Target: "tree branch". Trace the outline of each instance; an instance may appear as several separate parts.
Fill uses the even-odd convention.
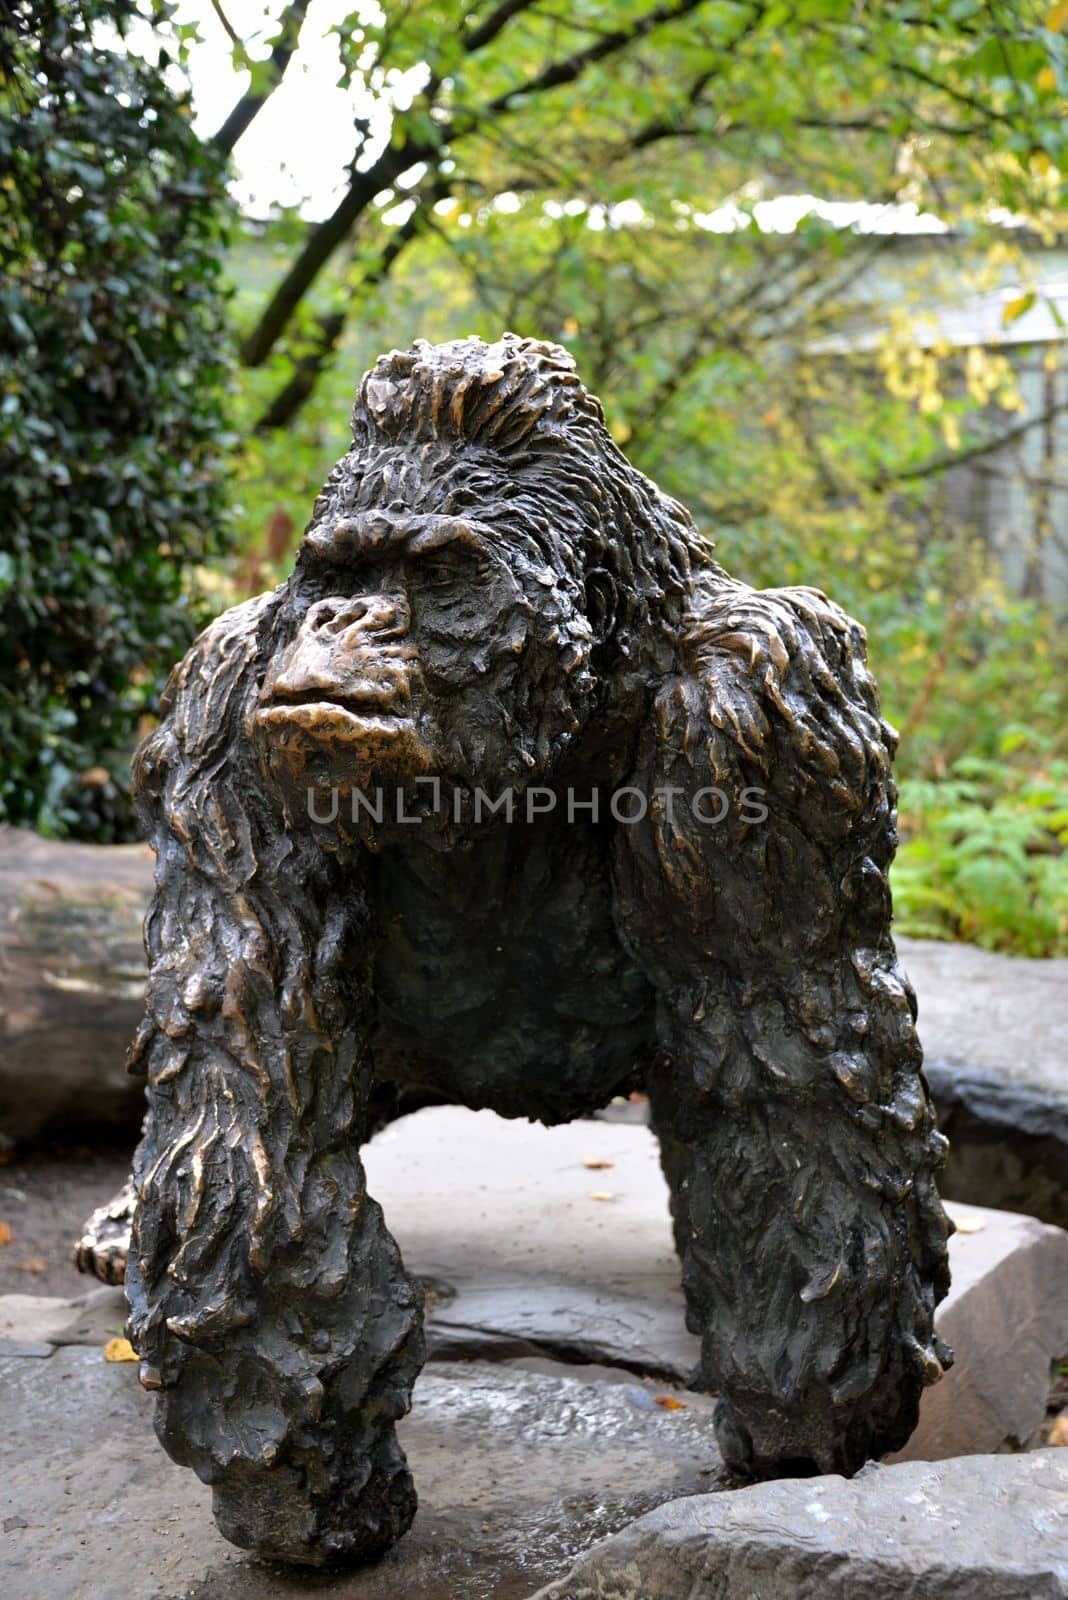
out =
[[[479,120],[508,111],[514,98],[537,95],[576,81],[589,66],[614,54],[645,37],[657,27],[692,14],[706,4],[709,0],[670,0],[623,27],[604,35],[593,44],[556,63],[551,64],[522,84],[514,86],[493,99],[478,116]],[[764,0],[751,0],[759,16],[764,11]]]
[[[981,442],[957,451],[938,452],[916,466],[889,473],[881,473],[869,479],[870,486],[879,490],[891,488],[900,482],[917,480],[936,475],[952,468],[992,454],[1014,443],[1034,428],[1046,425],[1068,409],[1068,400],[1064,400],[1027,419],[993,439]]]
[[[975,97],[944,82],[912,64],[892,59],[888,64],[897,71],[922,83],[938,92],[980,114],[985,123],[996,121],[1012,127],[1012,118],[990,106]]]
[[[282,13],[276,42],[266,66],[270,76],[269,88],[256,94],[250,90],[237,102],[219,129],[209,142],[222,156],[229,156],[269,97],[280,84],[295,52],[300,31],[311,0],[291,0]]]
[[[669,0],[628,25],[549,67],[515,88],[441,126],[434,142],[406,138],[399,146],[389,146],[370,171],[353,174],[352,182],[333,214],[312,231],[305,245],[276,289],[259,322],[241,347],[241,361],[250,367],[262,364],[282,334],[305,294],[376,194],[389,187],[400,173],[422,161],[439,159],[443,146],[469,135],[488,120],[508,112],[516,95],[532,96],[575,81],[592,64],[618,52],[660,26],[693,13],[709,0]],[[503,3],[484,26],[495,20],[498,33],[506,20]],[[762,13],[765,0],[752,0],[758,14]]]
[[[220,0],[211,0],[212,7],[221,25],[234,46],[240,49],[244,48],[242,41],[225,14]]]
[[[425,188],[417,199],[415,208],[406,222],[395,229],[376,262],[364,275],[358,293],[342,296],[330,311],[317,317],[312,331],[310,348],[295,362],[291,376],[258,419],[254,428],[256,434],[263,435],[286,425],[296,414],[314,390],[320,376],[336,351],[350,314],[367,293],[386,279],[400,254],[427,224],[427,212],[450,192],[449,181],[439,177]]]
[[[240,348],[240,359],[248,367],[261,365],[281,336],[303,298],[333,253],[343,241],[376,194],[387,188],[402,172],[422,161],[438,157],[440,150],[427,144],[406,142],[399,147],[389,146],[370,172],[353,174],[353,181],[332,215],[314,229],[302,250],[279,285],[257,324]]]
[[[466,54],[473,54],[494,39],[514,16],[534,8],[538,0],[504,0],[488,15],[482,23],[471,29],[462,36],[462,48]]]

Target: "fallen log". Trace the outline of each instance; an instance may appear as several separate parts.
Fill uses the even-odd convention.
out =
[[[100,846],[49,840],[24,830],[0,827],[0,1148],[58,1139],[87,1143],[106,1136],[136,1135],[143,1112],[143,1081],[129,1078],[124,1070],[125,1053],[141,1015],[145,965],[140,925],[152,890],[153,856],[144,845]]]

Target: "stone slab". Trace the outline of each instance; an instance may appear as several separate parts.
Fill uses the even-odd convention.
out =
[[[383,1205],[409,1266],[430,1282],[432,1362],[417,1384],[413,1415],[401,1425],[424,1507],[412,1535],[375,1571],[329,1581],[323,1592],[362,1600],[522,1600],[589,1544],[660,1502],[719,1482],[709,1400],[681,1388],[697,1348],[687,1332],[655,1142],[645,1127],[594,1122],[549,1129],[450,1108],[434,1108],[390,1126],[367,1149],[369,1188]],[[52,1600],[237,1600],[307,1593],[307,1581],[250,1562],[215,1534],[207,1489],[169,1462],[155,1441],[134,1365],[104,1363],[101,1347],[121,1318],[121,1289],[95,1289],[70,1301],[19,1295],[0,1299],[0,1431],[6,1462],[0,1523],[16,1518],[3,1540],[15,1577],[1,1592]],[[1016,1215],[953,1206],[963,1229],[951,1243],[955,1285],[940,1323],[959,1350],[957,1366],[926,1398],[911,1455],[983,1452],[1028,1439],[1044,1409],[1049,1358],[1068,1351],[1068,1234]],[[677,1411],[657,1404],[658,1394],[683,1402]]]
[[[122,1333],[126,1317],[125,1294],[121,1287],[98,1287],[70,1299],[18,1294],[0,1296],[0,1355],[7,1353],[10,1345],[34,1344],[39,1354],[50,1354],[53,1349],[69,1345],[103,1346],[109,1339]]]
[[[384,1129],[365,1151],[369,1190],[380,1201],[408,1266],[427,1283],[431,1360],[522,1358],[601,1364],[684,1386],[697,1360],[698,1340],[685,1329],[683,1302],[656,1142],[645,1127],[597,1122],[548,1128],[444,1106],[421,1111]],[[937,1323],[956,1351],[956,1363],[942,1383],[925,1392],[918,1429],[902,1454],[910,1460],[1024,1447],[1034,1442],[1045,1412],[1050,1362],[1068,1353],[1068,1233],[1015,1214],[950,1204],[960,1229],[950,1243],[953,1284]],[[0,1299],[0,1338],[32,1345],[70,1341],[92,1307],[101,1322],[121,1320],[121,1292],[105,1290],[67,1302],[16,1296]]]
[[[919,1034],[925,1050],[925,1068],[943,1129],[950,1139],[950,1157],[941,1185],[952,1198],[1026,1213],[1068,1227],[1068,959],[1027,959],[1004,957],[969,945],[900,938],[898,950],[919,999]]]
[[[771,1600],[955,1600],[1061,1600],[1068,1595],[1068,1453],[1051,1450],[1020,1456],[977,1456],[931,1465],[916,1463],[868,1468],[851,1481],[836,1477],[780,1481],[722,1494],[679,1499],[654,1511],[581,1557],[569,1575],[539,1591],[534,1600]]]
[[[1063,1116],[1068,1095],[1068,958],[1025,958],[1004,956],[967,944],[898,937],[896,943],[901,961],[918,994],[919,1025],[927,1056],[933,1061],[944,1059],[987,1072],[1001,1072],[1013,1083],[1035,1085],[1060,1100],[1059,1113]]]
[[[570,1361],[588,1359],[686,1381],[696,1362],[699,1342],[687,1330],[656,1141],[646,1127],[595,1122],[548,1129],[454,1108],[432,1108],[405,1119],[380,1133],[366,1151],[369,1191],[380,1201],[409,1268],[448,1288],[431,1310],[431,1353],[488,1356],[539,1352]],[[1022,1447],[1035,1439],[1044,1415],[1051,1361],[1068,1352],[1068,1232],[1016,1214],[949,1204],[960,1230],[949,1243],[953,1284],[937,1323],[956,1350],[957,1362],[940,1384],[924,1393],[919,1427],[906,1449],[907,1458],[931,1458]],[[586,1161],[612,1161],[611,1167],[586,1167]]]
[[[27,830],[0,827],[0,1146],[63,1137],[85,1142],[88,1134],[135,1135],[144,1110],[144,1084],[124,1073],[125,1052],[141,1015],[145,965],[141,925],[152,886],[153,855],[145,845],[100,846],[45,839]]]
[[[421,1110],[381,1131],[364,1151],[369,1191],[380,1202],[410,1270],[447,1288],[432,1308],[431,1334],[434,1356],[541,1354],[571,1361],[591,1360],[685,1381],[697,1360],[698,1342],[685,1330],[683,1301],[656,1141],[646,1128],[581,1121],[552,1128],[452,1107]]]
[[[712,1431],[712,1402],[674,1393],[680,1409],[666,1409],[655,1400],[666,1392],[621,1373],[575,1374],[546,1362],[536,1371],[512,1364],[448,1363],[427,1370],[417,1386],[413,1410],[398,1430],[415,1474],[421,1505],[412,1532],[376,1567],[343,1574],[313,1574],[258,1562],[224,1542],[212,1522],[210,1490],[166,1457],[151,1431],[150,1397],[139,1388],[134,1364],[106,1364],[100,1350],[69,1345],[45,1361],[0,1357],[0,1435],[5,1463],[0,1485],[0,1592],[14,1600],[274,1600],[311,1593],[361,1600],[521,1600],[586,1547],[672,1495],[690,1495],[717,1483],[722,1468]]]
[[[938,1327],[954,1348],[956,1360],[946,1379],[923,1394],[919,1424],[904,1450],[890,1460],[936,1460],[960,1455],[1027,1448],[1036,1442],[1045,1416],[1051,1363],[1068,1353],[1068,1232],[1018,1214],[951,1203],[947,1208],[960,1230],[949,1243],[953,1284],[937,1318]]]

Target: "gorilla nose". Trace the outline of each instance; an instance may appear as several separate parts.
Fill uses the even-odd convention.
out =
[[[309,612],[306,625],[314,632],[326,634],[345,644],[356,645],[368,635],[382,635],[395,638],[403,637],[407,633],[409,620],[406,602],[399,596],[375,594],[344,599],[331,599],[318,602]]]

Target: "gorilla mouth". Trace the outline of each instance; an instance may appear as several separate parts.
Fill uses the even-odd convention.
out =
[[[355,724],[364,729],[371,727],[384,732],[405,726],[411,720],[407,713],[397,709],[397,701],[378,696],[340,696],[313,690],[305,696],[279,696],[258,711],[256,720],[268,724],[293,723],[310,730],[334,723]]]

